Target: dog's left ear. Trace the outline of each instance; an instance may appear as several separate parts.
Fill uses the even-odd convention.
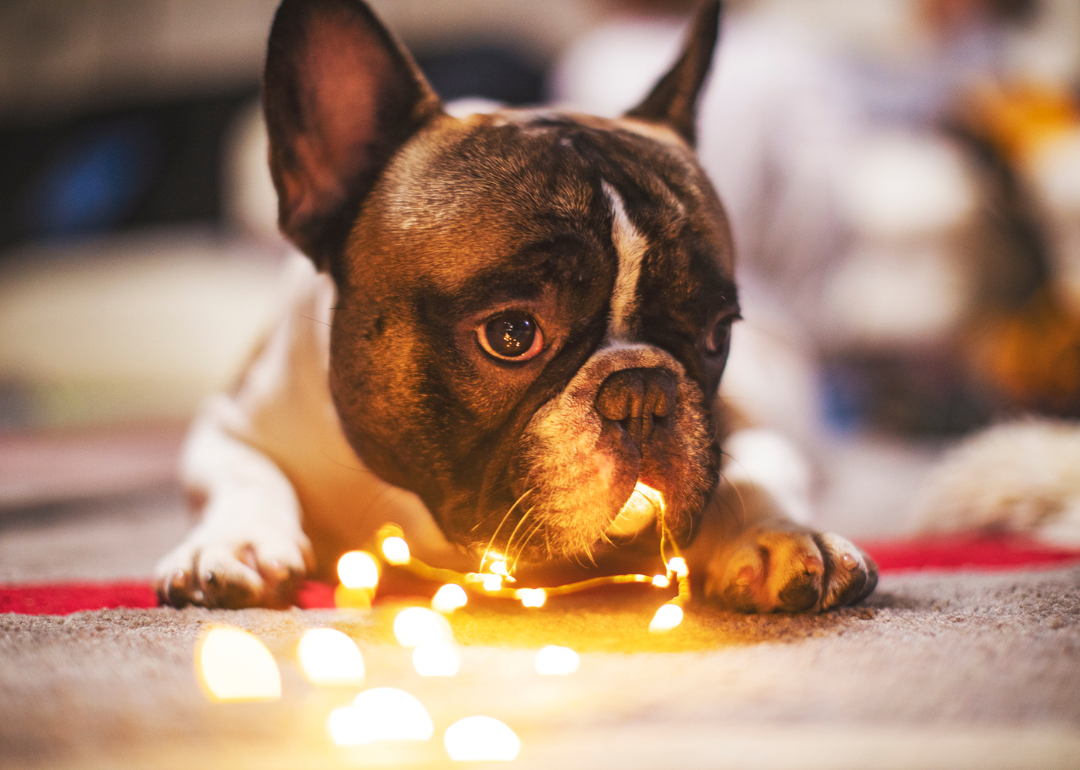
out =
[[[706,0],[701,5],[689,29],[680,58],[641,104],[626,113],[626,117],[669,125],[693,147],[696,140],[696,110],[701,87],[709,71],[718,36],[721,13],[721,0]]]
[[[393,153],[423,126],[442,112],[441,103],[413,60],[362,0],[284,0],[276,13],[269,39],[263,91],[264,108],[270,142],[270,167],[279,198],[279,223],[283,232],[322,269],[334,272],[334,262],[345,244],[359,207]]]

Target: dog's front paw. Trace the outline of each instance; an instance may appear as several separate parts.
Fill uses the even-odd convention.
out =
[[[163,558],[155,568],[155,585],[160,602],[180,608],[190,604],[213,608],[279,607],[288,605],[313,562],[310,543],[302,533],[291,536],[266,530],[239,536],[211,536],[208,532],[196,530],[187,540]]]
[[[707,569],[705,594],[730,608],[742,612],[805,612],[820,611],[856,602],[869,595],[877,584],[877,566],[870,557],[849,541],[837,535],[798,531],[755,529],[747,532],[735,543],[717,554]]]

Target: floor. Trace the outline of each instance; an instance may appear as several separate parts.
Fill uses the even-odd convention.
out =
[[[449,765],[439,738],[448,725],[467,715],[494,716],[513,728],[523,743],[515,766],[526,768],[943,768],[1076,768],[1080,759],[1080,568],[999,575],[916,575],[887,577],[867,605],[820,616],[740,616],[700,607],[689,613],[682,626],[662,637],[645,631],[656,600],[644,595],[558,604],[536,611],[466,607],[450,619],[462,656],[462,671],[452,679],[422,678],[412,669],[410,652],[394,643],[391,628],[397,607],[381,607],[370,614],[318,611],[111,610],[63,617],[0,615],[0,766],[29,768],[170,768],[441,767]],[[330,710],[347,705],[360,688],[314,688],[301,677],[295,658],[296,643],[305,628],[330,626],[348,633],[362,650],[368,671],[366,687],[401,687],[423,702],[436,728],[432,741],[335,747],[325,728]],[[209,626],[226,624],[249,630],[267,645],[281,671],[283,698],[267,703],[210,703],[199,684],[193,662],[197,642]],[[536,648],[551,643],[575,647],[581,654],[581,669],[566,677],[539,677],[531,668]]]
[[[1080,569],[1005,573],[887,575],[867,605],[815,617],[743,616],[697,607],[675,631],[659,636],[645,631],[657,600],[648,594],[549,605],[539,612],[467,606],[450,620],[464,660],[454,679],[422,679],[390,631],[397,607],[382,607],[370,614],[317,611],[113,610],[58,617],[0,616],[0,768],[171,768],[440,767],[449,765],[439,736],[453,720],[476,713],[495,716],[513,727],[523,742],[516,766],[528,768],[890,768],[1080,768]],[[156,474],[177,448],[176,439],[139,443],[138,478],[61,502],[43,491],[35,503],[0,504],[0,582],[147,576],[158,556],[181,538],[191,524],[174,481]],[[302,630],[323,625],[346,631],[357,642],[367,660],[367,686],[402,687],[423,701],[437,729],[429,742],[338,748],[327,738],[326,715],[350,701],[357,689],[319,689],[303,681],[294,652]],[[935,448],[911,449],[881,439],[828,445],[818,460],[829,482],[822,490],[823,524],[854,536],[905,532],[905,501],[933,461]],[[194,650],[207,627],[224,624],[249,629],[268,646],[282,671],[283,697],[274,703],[216,704],[208,701],[194,671]],[[567,677],[541,678],[531,669],[535,649],[550,642],[572,646],[582,654],[581,670]],[[55,478],[76,478],[81,467],[106,455],[84,442],[82,450],[56,454]]]

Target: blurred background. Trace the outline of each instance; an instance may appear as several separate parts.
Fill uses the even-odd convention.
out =
[[[819,467],[822,523],[856,537],[907,531],[909,498],[938,454],[952,439],[1002,417],[1031,412],[1080,417],[1080,3],[1068,0],[729,0],[718,61],[702,102],[699,153],[732,216],[748,329],[736,337],[726,394],[762,421],[796,436]],[[33,574],[147,573],[146,555],[126,556],[126,543],[155,557],[176,542],[187,525],[173,467],[185,425],[202,399],[236,377],[254,340],[273,320],[286,244],[278,237],[258,105],[259,76],[275,0],[5,0],[0,3],[0,579],[20,579],[41,536],[52,537],[48,560]],[[638,101],[674,58],[691,1],[666,0],[373,0],[372,5],[409,46],[444,99],[481,98],[514,105],[551,101],[588,112],[615,115]]]

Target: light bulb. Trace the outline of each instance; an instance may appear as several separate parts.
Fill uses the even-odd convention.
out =
[[[432,609],[443,614],[449,614],[466,604],[468,598],[464,589],[459,584],[449,583],[441,587],[436,593],[432,599],[431,604]]]
[[[281,683],[279,671],[271,653],[259,639],[242,629],[230,627],[214,627],[202,638],[197,647],[196,656],[199,675],[214,701],[234,701],[278,699],[281,695]]]
[[[306,630],[299,643],[297,651],[299,661],[306,678],[312,683],[318,685],[357,685],[363,682],[365,675],[365,668],[362,654],[353,640],[342,632],[327,628]]]
[[[522,743],[513,730],[499,720],[485,716],[471,716],[458,721],[448,727],[444,735],[444,744],[451,759],[455,761],[511,761],[517,758]]]
[[[668,603],[663,605],[658,609],[649,625],[649,632],[666,632],[678,626],[683,621],[683,609],[677,604]]]

